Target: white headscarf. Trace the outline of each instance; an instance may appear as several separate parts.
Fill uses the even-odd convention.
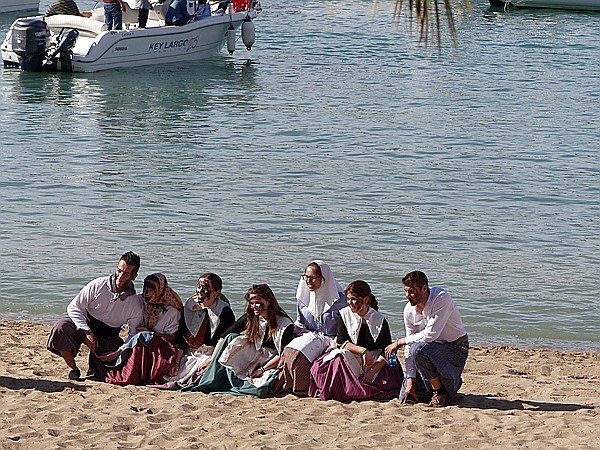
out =
[[[296,294],[297,301],[305,305],[316,320],[325,312],[330,309],[333,304],[339,299],[339,293],[343,290],[339,283],[336,281],[330,268],[327,264],[320,260],[314,260],[310,262],[315,263],[320,267],[323,280],[321,286],[316,292],[310,290],[301,275]]]

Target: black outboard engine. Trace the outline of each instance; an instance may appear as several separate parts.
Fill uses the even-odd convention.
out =
[[[17,20],[12,31],[12,48],[18,58],[21,69],[25,71],[41,71],[45,57],[46,41],[49,34],[46,23],[42,20],[35,18],[25,18]]]
[[[49,52],[46,64],[53,69],[57,69],[57,56],[60,63],[60,70],[65,71],[72,71],[72,49],[79,35],[79,31],[75,29],[70,29],[64,34],[64,29],[61,33],[60,39],[53,51]]]

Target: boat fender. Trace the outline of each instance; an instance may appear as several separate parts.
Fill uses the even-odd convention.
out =
[[[250,50],[255,42],[255,26],[252,20],[247,16],[242,25],[242,40],[248,51]]]
[[[230,25],[227,31],[227,49],[230,55],[234,54],[235,49],[236,37],[236,33],[235,29],[233,25]]]

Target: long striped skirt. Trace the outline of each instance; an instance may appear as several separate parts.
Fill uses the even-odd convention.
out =
[[[160,383],[171,367],[175,364],[176,358],[176,351],[173,345],[160,336],[156,335],[146,344],[139,342],[130,350],[131,352],[125,361],[117,367],[108,371],[106,378],[107,383],[122,385],[140,385]]]
[[[309,396],[325,400],[331,399],[346,402],[354,400],[386,400],[397,398],[402,385],[403,373],[400,363],[393,367],[386,365],[381,370],[372,384],[363,383],[358,379],[343,356],[339,355],[328,361],[322,361],[328,355],[323,355],[314,362],[311,369]]]

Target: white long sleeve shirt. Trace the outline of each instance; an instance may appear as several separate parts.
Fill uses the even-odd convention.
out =
[[[404,309],[404,319],[406,334],[405,358],[407,377],[414,377],[416,373],[414,362],[410,356],[410,344],[417,342],[431,342],[435,341],[446,342],[452,342],[465,335],[466,331],[463,325],[460,314],[450,295],[444,289],[437,287],[431,287],[429,296],[422,313],[417,312],[416,308],[409,303],[407,303]]]
[[[93,317],[111,327],[117,328],[127,324],[129,328],[129,337],[133,336],[139,326],[143,325],[144,321],[145,306],[142,297],[136,294],[130,295],[121,300],[110,290],[109,276],[97,278],[88,283],[67,306],[67,313],[78,329],[86,331],[91,330],[86,320],[86,312]]]

